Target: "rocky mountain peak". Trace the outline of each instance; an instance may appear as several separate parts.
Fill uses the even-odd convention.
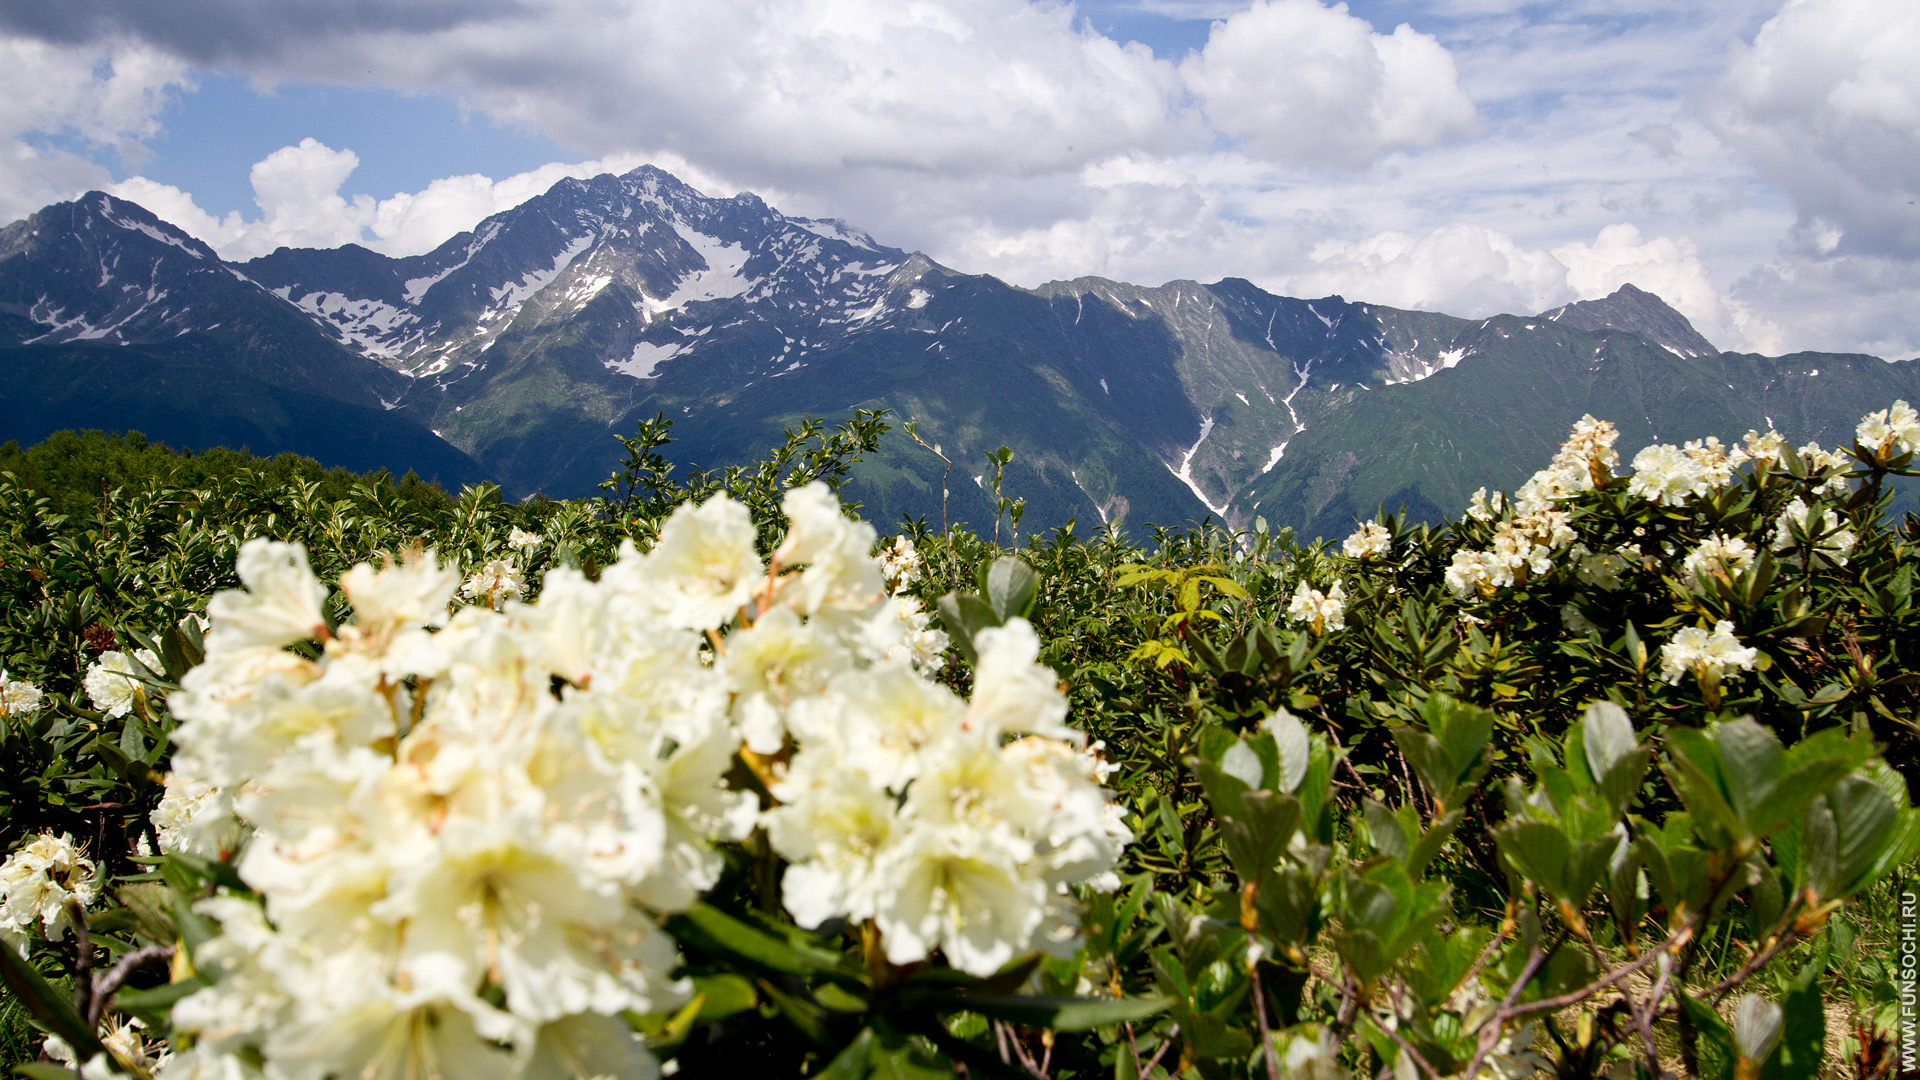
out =
[[[1590,331],[1619,330],[1631,333],[1686,358],[1718,355],[1721,351],[1696,330],[1687,318],[1656,295],[1628,283],[1602,299],[1577,302],[1543,313],[1543,317],[1573,328]]]

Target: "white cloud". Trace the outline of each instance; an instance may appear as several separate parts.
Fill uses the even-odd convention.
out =
[[[225,258],[243,260],[268,253],[279,247],[334,247],[353,242],[395,257],[424,253],[493,214],[523,203],[565,177],[589,177],[608,172],[625,172],[642,163],[638,157],[628,156],[574,163],[555,163],[497,181],[479,174],[440,178],[418,193],[398,193],[382,201],[365,194],[343,196],[340,190],[360,161],[351,149],[336,150],[309,137],[299,144],[280,148],[253,166],[250,175],[260,216],[245,220],[237,211],[218,218],[201,209],[189,192],[139,176],[106,187],[111,193],[135,202],[214,247]],[[681,161],[659,163],[697,184],[701,175]]]
[[[1629,283],[1660,296],[1710,338],[1726,324],[1726,312],[1691,238],[1655,237],[1643,240],[1639,228],[1623,222],[1603,228],[1592,243],[1576,242],[1555,248],[1551,254],[1566,268],[1566,281],[1581,300],[1601,298]]]
[[[1738,47],[1710,102],[1710,114],[1722,136],[1790,197],[1800,215],[1799,240],[1814,252],[1920,257],[1920,63],[1920,6],[1909,0],[1790,0],[1758,33],[1751,44]]]
[[[1719,344],[1752,348],[1871,348],[1906,353],[1920,346],[1920,225],[1903,216],[1917,180],[1913,5],[1882,0],[1580,0],[1407,0],[1390,8],[1413,24],[1390,32],[1314,0],[1118,0],[1105,6],[1218,18],[1206,45],[1176,63],[1096,34],[1081,10],[1050,0],[429,0],[401,7],[321,0],[275,5],[206,0],[171,6],[123,0],[0,0],[0,26],[79,44],[53,46],[79,95],[0,119],[0,139],[64,125],[96,142],[143,138],[170,87],[191,76],[177,56],[273,82],[305,79],[439,95],[602,160],[549,166],[516,177],[450,176],[408,193],[356,192],[343,149],[293,147],[255,179],[259,210],[215,220],[183,193],[133,178],[120,191],[242,257],[285,243],[356,241],[395,255],[421,251],[558,180],[653,161],[715,195],[751,189],[787,213],[846,217],[895,244],[1021,284],[1091,273],[1144,282],[1243,275],[1266,287],[1478,314],[1538,310],[1628,280],[1667,296]],[[105,180],[99,165],[42,151],[34,186],[8,182],[14,158],[0,162],[0,191],[28,208]],[[127,77],[117,98],[91,64],[124,56]],[[136,76],[139,56],[161,65]]]
[[[1351,168],[1365,165],[1389,147],[1426,145],[1476,130],[1478,117],[1473,103],[1461,88],[1452,56],[1432,37],[1402,24],[1390,35],[1377,34],[1367,22],[1348,14],[1345,3],[1329,9],[1312,0],[1257,0],[1251,8],[1213,25],[1206,48],[1182,62],[1180,70],[1214,127],[1258,156],[1293,162]]]
[[[1535,313],[1571,298],[1567,267],[1547,252],[1525,249],[1504,233],[1468,223],[1444,226],[1420,237],[1389,231],[1352,243],[1326,242],[1312,252],[1313,269],[1289,279],[1290,290],[1302,296],[1335,293],[1394,306],[1478,317],[1502,312]]]
[[[50,146],[48,138],[62,138],[95,147],[117,148],[134,155],[141,151],[137,141],[156,132],[156,119],[170,92],[192,84],[187,65],[150,46],[126,43],[59,45],[23,38],[0,37],[0,117],[0,220],[12,220],[108,179],[108,171],[84,155]]]

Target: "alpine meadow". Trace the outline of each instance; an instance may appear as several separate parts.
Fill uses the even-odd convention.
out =
[[[889,430],[884,414],[800,425],[756,464],[681,475],[667,457],[671,422],[641,423],[597,498],[508,502],[488,483],[448,496],[427,483],[92,435],[8,450],[4,486],[6,864],[0,870],[9,1051],[23,1075],[204,1077],[991,1076],[1886,1076],[1897,1065],[1892,878],[1920,849],[1909,785],[1920,769],[1920,617],[1913,580],[1920,516],[1892,509],[1894,479],[1914,476],[1920,414],[1901,401],[1859,420],[1850,447],[1796,446],[1773,431],[1620,452],[1612,424],[1584,417],[1545,467],[1512,493],[1477,491],[1462,516],[1434,524],[1383,512],[1340,542],[1299,543],[1288,529],[1095,530],[934,529],[917,520],[884,539],[835,493]],[[1017,527],[1018,500],[990,485]]]

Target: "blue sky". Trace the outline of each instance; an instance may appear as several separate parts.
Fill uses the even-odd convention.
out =
[[[186,0],[165,10],[127,0],[0,0],[0,141],[0,218],[105,185],[242,259],[282,244],[362,243],[395,255],[424,250],[563,177],[653,162],[718,195],[751,189],[788,212],[846,218],[889,242],[1022,284],[1090,273],[1136,281],[1243,276],[1274,290],[1476,314],[1541,309],[1634,282],[1664,295],[1721,345],[1773,352],[1810,347],[1908,355],[1920,350],[1920,48],[1920,6],[1900,0],[1359,0],[1342,6],[1310,0],[709,0],[450,0],[399,7],[340,0]]]
[[[215,73],[199,77],[196,89],[178,95],[160,116],[161,132],[144,143],[145,159],[125,160],[115,152],[102,157],[119,179],[136,173],[193,192],[202,206],[218,216],[231,211],[254,212],[253,192],[248,180],[249,167],[275,150],[310,137],[332,146],[353,148],[361,160],[353,176],[355,187],[382,195],[421,189],[443,175],[474,172],[510,176],[552,161],[589,156],[557,144],[534,131],[514,128],[462,107],[453,97],[434,94],[403,94],[381,88],[294,83],[260,89],[245,75]]]

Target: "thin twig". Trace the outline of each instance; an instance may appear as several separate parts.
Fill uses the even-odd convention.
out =
[[[1420,1070],[1432,1080],[1441,1080],[1441,1076],[1426,1060],[1419,1052],[1415,1049],[1394,1029],[1382,1027],[1393,1040],[1411,1059]]]
[[[1264,993],[1257,961],[1249,967],[1249,972],[1255,1008],[1269,1080],[1280,1080],[1279,1066],[1276,1059],[1272,1036],[1267,1015]]]
[[[1551,948],[1544,950],[1534,946],[1520,976],[1513,984],[1500,1006],[1480,1028],[1476,1052],[1463,1076],[1464,1080],[1473,1080],[1493,1046],[1498,1042],[1500,1033],[1506,1022],[1505,1014],[1513,1007],[1519,996],[1538,973],[1548,958],[1564,944],[1568,933],[1563,932],[1560,939]]]
[[[1141,1080],[1147,1080],[1151,1070],[1159,1064],[1162,1056],[1178,1037],[1179,1033],[1179,1027],[1177,1023],[1172,1026],[1160,1045],[1139,1074]]]
[[[150,963],[170,961],[176,949],[173,945],[150,944],[128,952],[111,968],[93,980],[92,993],[92,1011],[88,1021],[97,1024],[111,1000],[136,970]]]

